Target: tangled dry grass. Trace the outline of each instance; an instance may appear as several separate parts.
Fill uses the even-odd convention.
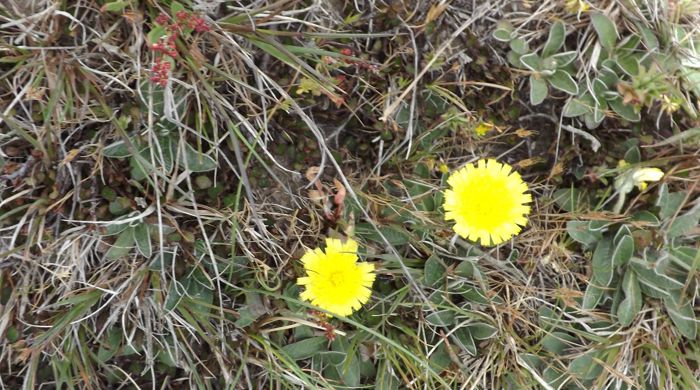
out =
[[[411,388],[567,388],[700,388],[696,323],[698,251],[698,106],[700,9],[690,0],[570,1],[292,1],[6,0],[0,2],[0,386],[4,388]],[[535,51],[547,45],[552,24],[563,20],[567,38],[561,45],[576,53],[574,78],[584,86],[598,77],[601,45],[590,15],[596,13],[613,20],[620,37],[650,31],[661,43],[656,47],[640,45],[636,54],[678,61],[673,71],[638,73],[618,83],[629,88],[606,95],[637,100],[641,121],[627,121],[610,107],[596,130],[586,128],[585,121],[561,114],[572,97],[552,86],[543,105],[532,105],[528,75],[547,73],[509,63],[509,44],[492,38],[503,20]],[[515,166],[529,184],[534,201],[528,229],[511,242],[489,249],[455,237],[441,210],[447,170],[490,156]],[[298,297],[299,256],[328,237],[353,236],[362,244],[361,257],[376,264],[378,276],[369,305],[351,317],[327,319]],[[617,274],[590,308],[585,298],[594,283],[597,243],[612,226],[630,229],[639,259],[652,254],[684,264],[683,302],[644,290],[644,303],[629,324],[622,327],[614,308],[625,295],[625,273]],[[626,172],[617,162],[663,168],[664,181],[627,195],[623,210],[611,209],[621,194],[613,183]],[[168,59],[152,47],[170,35],[155,19],[162,14],[176,21],[178,10],[203,19],[208,31],[182,30]],[[171,68],[164,87],[152,82],[154,65],[166,61]],[[571,222],[586,223],[584,238]]]

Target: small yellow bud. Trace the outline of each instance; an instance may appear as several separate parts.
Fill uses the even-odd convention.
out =
[[[584,0],[566,0],[565,7],[568,12],[575,14],[583,13],[587,12],[590,8],[590,4]]]
[[[493,124],[486,122],[481,122],[475,129],[475,131],[479,136],[483,136],[489,132],[495,127]]]

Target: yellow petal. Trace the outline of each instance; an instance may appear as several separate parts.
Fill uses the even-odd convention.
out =
[[[640,168],[635,171],[632,176],[635,183],[648,182],[655,182],[660,180],[664,176],[664,172],[658,168]]]

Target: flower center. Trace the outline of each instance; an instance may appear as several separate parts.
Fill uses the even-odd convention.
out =
[[[464,203],[470,206],[463,209],[462,215],[470,224],[487,228],[494,228],[501,225],[508,217],[512,206],[513,200],[506,187],[502,181],[498,180],[487,179],[477,185],[472,185],[462,190],[461,197]]]
[[[337,271],[336,272],[332,272],[329,276],[329,280],[331,284],[335,287],[336,287],[340,286],[343,282],[344,280],[344,276],[343,272]]]

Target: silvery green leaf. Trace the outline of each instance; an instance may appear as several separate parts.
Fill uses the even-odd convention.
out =
[[[599,241],[593,254],[592,261],[592,280],[604,287],[609,287],[613,277],[614,270],[612,252],[612,240],[606,237]]]
[[[547,58],[555,61],[554,65],[557,68],[562,68],[572,63],[577,57],[577,51],[566,51],[568,52],[557,53]]]
[[[694,311],[693,299],[685,297],[680,298],[679,294],[671,294],[671,296],[664,299],[664,305],[669,316],[680,333],[687,338],[693,340],[697,337],[697,320]]]
[[[187,143],[183,146],[185,147],[184,159],[180,159],[180,165],[184,168],[188,169],[193,172],[206,172],[215,169],[217,165],[214,159],[205,153],[197,151],[196,149]]]
[[[566,117],[577,117],[583,115],[587,113],[592,113],[595,102],[590,94],[591,93],[586,92],[579,97],[573,97],[568,100],[563,110],[563,115]]]
[[[495,39],[502,42],[509,42],[512,38],[512,32],[504,29],[499,28],[494,31],[492,35],[494,39]]]
[[[641,118],[641,114],[636,110],[634,106],[628,104],[624,104],[621,98],[617,97],[607,101],[609,105],[613,110],[617,114],[624,119],[631,122],[638,122]]]
[[[617,309],[617,313],[618,320],[622,326],[629,326],[642,308],[642,298],[641,289],[635,273],[630,270],[623,277],[622,287],[625,297],[620,303]]]
[[[549,33],[548,38],[544,46],[542,53],[543,57],[547,57],[559,51],[563,47],[565,39],[566,33],[564,24],[560,21],[556,21],[551,25]]]
[[[524,55],[525,54],[529,51],[529,46],[527,42],[522,38],[518,37],[510,41],[509,45],[511,49],[512,50],[518,54]]]
[[[618,35],[615,24],[605,15],[599,13],[591,14],[591,21],[597,34],[602,47],[609,51],[613,51]]]
[[[133,228],[129,227],[120,233],[115,242],[110,248],[105,255],[105,258],[111,260],[115,260],[125,256],[130,252],[134,245]]]
[[[538,105],[544,101],[548,94],[548,88],[547,83],[544,79],[538,78],[533,75],[530,78],[530,100],[532,105]]]
[[[540,71],[542,68],[542,61],[540,57],[537,53],[531,53],[521,56],[520,61],[523,66],[532,71]]]
[[[570,94],[574,95],[578,94],[578,87],[576,83],[571,76],[565,70],[557,69],[554,74],[547,79],[551,85],[555,88]]]
[[[622,56],[617,58],[617,65],[628,75],[633,77],[639,74],[639,63],[635,55],[628,55]]]

